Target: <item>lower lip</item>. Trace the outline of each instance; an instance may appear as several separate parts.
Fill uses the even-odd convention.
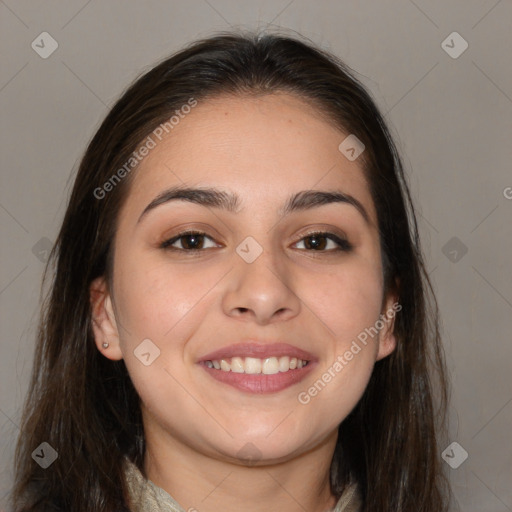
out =
[[[313,362],[309,362],[305,367],[269,375],[261,374],[249,374],[232,372],[232,371],[227,372],[209,367],[203,364],[200,364],[208,374],[213,378],[221,382],[229,385],[241,391],[256,394],[266,394],[279,392],[300,382],[309,374],[315,365]]]

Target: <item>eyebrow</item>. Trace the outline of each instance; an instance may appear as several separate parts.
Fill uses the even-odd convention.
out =
[[[214,188],[195,188],[180,186],[176,186],[162,192],[146,206],[138,219],[137,224],[152,210],[161,205],[177,200],[186,201],[207,207],[211,207],[223,209],[231,213],[238,213],[241,208],[240,198],[235,194]],[[355,207],[363,217],[367,223],[370,223],[369,215],[360,201],[351,195],[337,190],[324,191],[320,190],[304,190],[290,196],[278,213],[283,217],[293,212],[302,211],[333,203],[342,203],[349,204]]]

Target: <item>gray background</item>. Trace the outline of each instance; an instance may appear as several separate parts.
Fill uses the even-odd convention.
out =
[[[0,0],[2,64],[0,83],[2,182],[0,197],[1,251],[0,282],[1,319],[0,398],[0,508],[12,482],[11,460],[32,361],[41,276],[46,252],[59,227],[78,160],[95,129],[128,83],[157,61],[192,40],[233,26],[245,28],[280,27],[297,31],[341,57],[358,72],[388,119],[409,173],[412,191],[420,212],[420,225],[426,257],[442,311],[444,340],[452,382],[450,442],[457,441],[470,455],[457,469],[448,468],[456,499],[453,510],[468,512],[503,512],[512,510],[512,456],[510,435],[512,419],[511,339],[512,317],[511,229],[512,207],[511,139],[512,99],[512,4],[510,0],[452,1],[431,0],[339,1],[276,0],[272,1],[198,0],[186,1],[68,1]],[[56,51],[44,60],[30,45],[45,30],[59,43]],[[453,59],[441,44],[455,30],[470,45],[464,53]],[[444,43],[457,52],[463,47],[453,36]],[[455,447],[450,461],[460,462],[461,450]]]

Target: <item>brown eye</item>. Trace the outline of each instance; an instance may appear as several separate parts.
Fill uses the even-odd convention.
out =
[[[191,231],[181,233],[170,239],[165,241],[161,244],[161,248],[174,250],[189,251],[199,250],[211,247],[219,247],[214,243],[212,238],[201,232]],[[212,241],[214,245],[205,246],[205,241],[208,240]],[[182,246],[180,247],[174,245],[178,243]]]
[[[298,243],[304,243],[304,249],[311,251],[326,252],[334,251],[338,250],[349,251],[352,249],[352,245],[347,240],[343,239],[332,233],[324,232],[314,232],[316,233],[311,233],[301,239]]]

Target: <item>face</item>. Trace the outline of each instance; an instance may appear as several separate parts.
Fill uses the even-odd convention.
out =
[[[115,244],[112,296],[100,278],[91,287],[95,336],[98,348],[108,359],[123,359],[141,399],[145,430],[208,457],[241,462],[245,460],[280,461],[296,457],[323,444],[335,441],[337,428],[362,396],[376,360],[386,356],[395,348],[390,311],[395,297],[384,297],[383,274],[375,208],[359,160],[349,161],[337,148],[348,134],[336,129],[299,98],[282,93],[257,98],[221,97],[198,104],[152,149],[139,166],[120,214]],[[176,196],[177,188],[208,189],[208,193]]]

